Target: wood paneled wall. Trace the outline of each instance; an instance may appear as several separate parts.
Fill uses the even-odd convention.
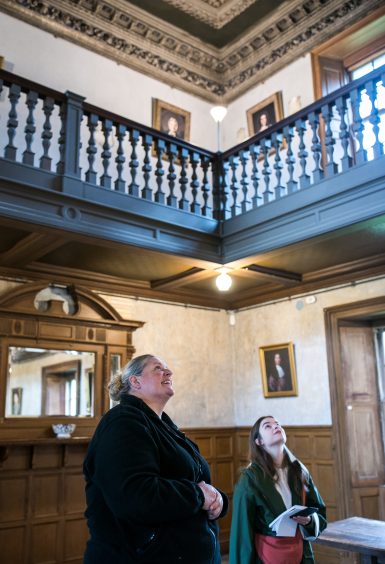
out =
[[[6,458],[2,463],[0,470],[0,533],[1,561],[5,564],[57,564],[62,563],[81,564],[88,533],[84,516],[84,482],[82,472],[82,465],[85,455],[88,441],[82,444],[68,441],[64,443],[54,440],[27,444],[16,444],[2,448],[2,453]]]
[[[8,564],[81,564],[88,533],[83,513],[85,508],[82,466],[88,441],[50,439],[26,443],[18,442],[0,448],[6,457],[0,468],[0,545],[2,549],[1,561]],[[210,464],[214,484],[229,495],[231,505],[233,486],[237,479],[239,468],[248,463],[248,438],[249,428],[237,428],[210,428],[186,430],[186,434],[199,445],[200,450]],[[333,455],[331,427],[286,427],[288,445],[310,470],[328,507],[329,520],[334,520],[337,516],[335,472]],[[338,554],[324,547],[316,547],[317,563],[332,564],[339,562]],[[231,516],[231,511],[221,522],[221,547],[224,555],[228,550]]]
[[[202,454],[209,463],[212,476],[212,483],[219,489],[228,495],[231,502],[233,487],[235,481],[236,457],[236,430],[233,428],[220,428],[203,429],[185,430],[186,434],[195,442],[197,443]],[[221,549],[222,553],[228,552],[231,520],[231,510],[226,516],[220,520],[220,535]]]

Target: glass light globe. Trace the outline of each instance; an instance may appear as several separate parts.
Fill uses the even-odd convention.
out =
[[[230,275],[224,272],[221,272],[223,273],[219,274],[215,281],[217,287],[219,291],[228,291],[230,288],[232,284],[232,279]]]
[[[211,107],[210,113],[215,122],[219,123],[223,120],[227,113],[227,108],[223,106],[216,106],[212,108]]]

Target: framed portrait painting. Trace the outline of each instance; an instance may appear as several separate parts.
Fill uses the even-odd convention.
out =
[[[152,127],[177,139],[180,139],[186,141],[190,141],[190,124],[191,114],[187,111],[158,99],[153,99],[153,120]]]
[[[259,348],[264,396],[269,398],[272,397],[297,396],[297,383],[294,354],[294,348],[292,343],[286,343],[282,344],[274,345]]]
[[[15,387],[17,388],[12,388],[11,393],[11,414],[14,415],[21,415],[22,413],[23,388],[21,387]]]
[[[255,135],[264,131],[277,122],[283,119],[283,115],[282,96],[281,92],[277,92],[251,108],[247,111],[247,119],[249,134],[251,136]]]

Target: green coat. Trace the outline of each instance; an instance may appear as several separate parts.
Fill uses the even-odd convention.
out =
[[[229,564],[257,564],[261,562],[256,553],[254,543],[254,537],[257,532],[266,535],[275,536],[274,532],[269,528],[269,524],[281,513],[286,510],[282,497],[276,488],[272,479],[265,475],[261,467],[254,462],[242,472],[234,491],[230,544]],[[306,500],[304,505],[300,495],[295,491],[289,475],[289,486],[292,492],[292,505],[303,505],[319,507],[319,532],[326,528],[326,514],[325,505],[310,475],[301,463],[293,458],[297,462],[309,476],[309,487],[306,493]],[[314,563],[313,552],[309,541],[304,540],[304,547],[302,564]],[[302,529],[304,536],[314,538],[316,534],[314,518],[311,523]]]

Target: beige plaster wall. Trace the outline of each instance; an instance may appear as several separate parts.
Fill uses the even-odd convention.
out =
[[[0,14],[0,56],[4,57],[6,70],[62,92],[69,90],[85,97],[87,102],[108,110],[148,126],[152,126],[152,98],[157,98],[191,112],[191,143],[216,151],[216,125],[209,113],[212,104],[188,93],[172,87],[151,77],[142,74],[89,50],[85,49],[5,14]]]
[[[167,406],[166,411],[180,427],[211,427],[232,426],[234,419],[232,396],[233,392],[232,349],[231,339],[232,335],[228,321],[228,314],[224,311],[204,309],[159,303],[142,300],[122,298],[102,295],[124,318],[145,321],[145,326],[134,333],[134,344],[137,354],[153,353],[163,358],[174,372],[174,385],[176,393]]]
[[[310,54],[307,54],[283,68],[263,82],[258,84],[237,99],[228,106],[228,113],[222,124],[223,142],[224,149],[230,148],[239,143],[249,136],[247,121],[247,110],[258,104],[276,93],[281,93],[283,110],[283,117],[287,117],[314,102],[314,96],[313,83]]]
[[[286,425],[327,425],[331,423],[331,413],[324,319],[324,309],[343,304],[351,303],[383,295],[385,291],[385,279],[370,281],[313,294],[316,298],[315,304],[306,304],[305,298],[287,300],[242,311],[236,314],[236,321],[233,346],[235,351],[234,381],[234,425],[249,425],[262,415],[271,414],[277,417]],[[264,398],[263,394],[258,347],[290,342],[295,345],[295,355],[298,385],[298,397]]]
[[[229,314],[225,311],[159,303],[138,299],[108,295],[102,295],[125,319],[145,321],[145,325],[134,333],[134,343],[136,354],[153,353],[162,357],[173,370],[176,393],[167,406],[167,411],[177,424],[183,427],[214,427],[251,425],[259,415],[270,414],[277,416],[285,425],[327,425],[331,423],[331,414],[324,320],[324,309],[338,305],[351,303],[383,295],[385,291],[385,278],[311,294],[317,298],[315,303],[307,304],[304,297],[259,306],[235,313],[235,326],[229,325]],[[299,396],[282,398],[263,398],[259,354],[259,347],[287,342],[294,342]],[[0,281],[0,295],[18,284]]]
[[[173,87],[114,62],[104,57],[2,13],[0,19],[0,54],[5,60],[5,69],[9,71],[63,92],[69,90],[86,97],[88,102],[146,125],[152,125],[152,97],[157,98],[191,112],[191,143],[215,151],[217,150],[217,131],[216,126],[209,112],[213,104]],[[314,98],[310,54],[298,59],[263,82],[258,84],[228,105],[228,113],[221,125],[221,150],[231,147],[244,140],[248,136],[246,111],[276,92],[282,92],[283,112],[284,117],[313,102]]]

